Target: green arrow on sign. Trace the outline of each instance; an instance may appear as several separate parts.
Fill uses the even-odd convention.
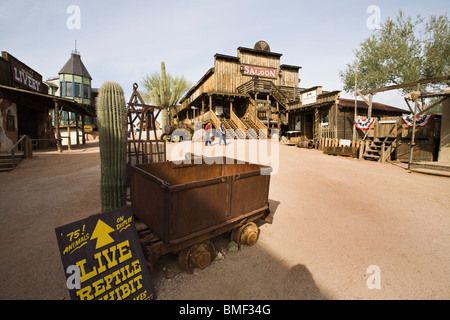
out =
[[[114,242],[114,239],[108,234],[110,233],[115,231],[115,230],[101,220],[99,219],[93,232],[91,239],[97,239],[96,245],[96,249],[100,248],[110,243]]]

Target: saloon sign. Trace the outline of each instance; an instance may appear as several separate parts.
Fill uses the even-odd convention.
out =
[[[156,295],[154,289],[134,224],[131,207],[124,207],[113,211],[91,216],[85,219],[62,226],[55,229],[61,257],[67,280],[66,284],[73,300],[120,300],[124,299],[145,300],[155,299]]]
[[[276,78],[276,69],[272,68],[260,67],[248,65],[243,65],[243,75],[256,76],[270,78]]]

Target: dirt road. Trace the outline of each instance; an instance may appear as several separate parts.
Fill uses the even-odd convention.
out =
[[[227,238],[220,237],[214,241],[217,249],[222,252],[224,257],[202,270],[196,269],[193,275],[181,272],[176,265],[176,257],[171,255],[160,258],[152,275],[159,299],[450,299],[450,178],[408,173],[402,165],[382,164],[341,157],[327,156],[320,151],[280,145],[278,172],[271,177],[269,198],[272,208],[276,210],[273,224],[262,224],[260,238],[256,244],[233,253],[226,250]],[[55,235],[54,228],[100,212],[100,164],[98,144],[91,142],[85,146],[60,154],[56,152],[35,152],[35,158],[23,161],[14,172],[0,174],[0,299],[69,299]],[[166,279],[165,271],[174,270],[175,278]],[[169,159],[174,145],[168,145]]]

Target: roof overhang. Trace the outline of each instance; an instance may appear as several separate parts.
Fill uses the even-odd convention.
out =
[[[22,96],[26,98],[33,99],[45,106],[51,109],[55,107],[55,103],[57,103],[61,106],[68,111],[81,115],[89,116],[93,117],[96,116],[89,111],[82,105],[74,100],[50,95],[32,91],[17,88],[3,85],[0,85],[0,97],[18,104],[19,99],[17,99],[18,96]]]

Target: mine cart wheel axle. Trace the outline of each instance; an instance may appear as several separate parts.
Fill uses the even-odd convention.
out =
[[[238,247],[242,245],[252,246],[256,243],[259,237],[259,229],[255,223],[251,222],[250,222],[238,228],[235,228],[232,232],[231,237],[231,241],[233,241],[237,243]]]
[[[202,242],[186,248],[179,252],[178,257],[178,262],[181,269],[189,273],[193,273],[193,270],[197,267],[202,269],[208,266],[215,255],[215,248],[212,242],[208,240]]]

